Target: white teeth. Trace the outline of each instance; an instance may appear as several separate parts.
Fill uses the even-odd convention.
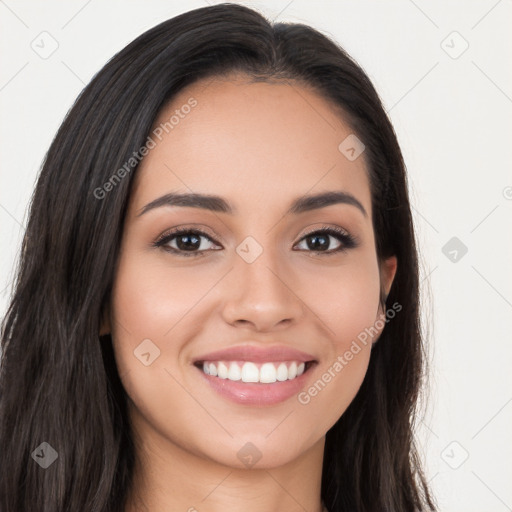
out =
[[[222,362],[220,362],[217,366],[218,373],[218,377],[222,378],[223,379],[227,379],[228,377],[228,367]]]
[[[241,376],[243,382],[259,382],[259,371],[256,365],[250,362],[246,362],[242,367]]]
[[[236,381],[241,380],[241,370],[238,364],[234,362],[231,362],[228,372],[228,377],[226,377],[230,380]],[[210,367],[212,363],[210,363]]]
[[[289,368],[288,369],[288,378],[291,379],[295,378],[297,375],[297,366],[296,362],[292,362]]]
[[[277,374],[275,366],[271,363],[265,363],[261,366],[260,373],[260,377],[259,381],[263,383],[272,383],[276,381],[277,375],[275,374]]]
[[[288,369],[286,365],[287,364],[282,363],[278,366],[277,371],[277,380],[280,381],[284,381],[288,380]]]
[[[235,381],[240,381],[248,383],[273,383],[277,381],[282,382],[295,379],[304,373],[305,369],[305,362],[298,363],[297,361],[272,363],[270,362],[259,364],[247,361],[241,367],[239,363],[234,361],[228,362],[218,361],[220,362],[203,362],[203,372],[208,375],[216,376],[220,378]]]

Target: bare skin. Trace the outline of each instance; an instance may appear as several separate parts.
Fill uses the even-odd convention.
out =
[[[101,332],[111,332],[120,376],[130,399],[130,415],[137,441],[137,473],[126,512],[203,511],[321,512],[321,475],[325,435],[352,402],[366,374],[372,343],[360,346],[360,351],[333,376],[332,366],[364,329],[375,325],[379,317],[379,292],[389,292],[396,270],[396,257],[379,262],[376,255],[369,184],[364,155],[350,162],[337,147],[352,131],[330,104],[306,87],[282,83],[250,83],[242,76],[198,82],[181,91],[159,115],[155,128],[192,97],[198,102],[145,157],[138,170],[128,208],[111,303]],[[200,354],[240,345],[263,347],[283,345],[312,354],[317,362],[307,372],[306,391],[331,368],[330,382],[305,404],[295,395],[275,405],[252,406],[233,402],[213,389],[193,362]],[[159,206],[139,215],[147,204],[170,192],[221,195],[234,210],[233,214],[183,206]],[[367,214],[353,204],[340,203],[297,214],[285,214],[294,199],[327,191],[343,191],[357,199]],[[157,248],[152,244],[176,226],[203,231],[194,256],[183,256],[183,234]],[[346,242],[325,234],[325,247],[315,254],[309,234],[327,227],[338,227],[356,238],[357,246],[333,253]],[[148,367],[133,353],[146,338],[161,352]],[[250,236],[258,245],[246,246],[249,251],[263,250],[250,264],[235,250]],[[250,468],[238,454],[243,446],[255,446],[261,458]]]

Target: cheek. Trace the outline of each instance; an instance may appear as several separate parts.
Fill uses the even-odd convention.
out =
[[[196,411],[197,405],[178,383],[182,381],[182,377],[173,378],[176,364],[186,339],[193,334],[193,329],[180,339],[186,321],[194,312],[193,308],[215,281],[215,276],[211,276],[212,284],[207,279],[191,278],[191,272],[170,268],[141,255],[134,250],[120,259],[112,292],[111,322],[113,347],[119,374],[126,392],[135,406],[134,411],[168,434],[180,430],[185,422],[184,416],[175,414],[176,409],[186,415],[190,411]],[[194,417],[187,417],[186,422],[194,422]],[[145,360],[144,354],[150,354]]]
[[[183,269],[174,269],[154,262],[143,256],[131,255],[128,259],[121,258],[116,277],[112,298],[112,313],[120,327],[124,326],[134,339],[154,338],[161,339],[166,336],[194,305],[198,303],[210,286],[209,281],[215,282],[215,276],[204,275],[204,280],[197,272],[193,273]]]
[[[119,373],[126,389],[131,398],[144,408],[146,402],[151,403],[160,397],[154,394],[154,389],[164,389],[169,383],[169,376],[164,372],[178,355],[180,349],[179,344],[169,342],[172,338],[174,328],[199,298],[199,291],[184,280],[183,273],[164,271],[157,265],[134,250],[121,255],[112,292],[111,322],[113,346]]]
[[[302,293],[311,309],[322,321],[326,336],[338,350],[342,350],[365,329],[373,325],[377,319],[380,289],[380,280],[377,262],[373,255],[361,253],[357,257],[357,262],[321,270],[314,273],[313,280],[308,283],[304,281],[302,285],[308,288],[303,289]]]
[[[372,338],[367,335],[369,329],[373,327],[378,319],[378,306],[380,287],[380,280],[377,262],[372,255],[361,254],[357,264],[345,265],[315,274],[315,285],[307,298],[314,312],[322,320],[321,324],[325,330],[325,339],[330,342],[326,346],[322,363],[311,386],[303,391],[298,397],[299,402],[307,412],[307,419],[313,432],[320,428],[314,418],[323,417],[322,425],[335,423],[351,403],[364,380],[370,359]]]

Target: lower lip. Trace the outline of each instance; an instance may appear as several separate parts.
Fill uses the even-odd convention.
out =
[[[234,402],[241,404],[257,406],[266,406],[280,403],[299,393],[304,386],[314,365],[313,363],[302,375],[291,380],[283,381],[277,381],[273,383],[245,383],[241,381],[233,381],[205,374],[200,368],[195,367],[212,388],[221,395]]]

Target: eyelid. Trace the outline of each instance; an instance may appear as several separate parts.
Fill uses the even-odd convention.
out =
[[[299,241],[306,237],[310,235],[318,232],[322,232],[326,231],[333,230],[339,233],[339,234],[343,234],[347,236],[352,236],[347,230],[338,226],[327,225],[323,225],[314,227],[304,233],[301,237]]]
[[[220,244],[217,240],[217,236],[213,234],[211,230],[201,224],[195,224],[184,224],[176,226],[172,228],[167,229],[162,233],[158,236],[154,243],[154,246],[171,235],[177,235],[181,232],[198,232],[198,234],[202,236],[206,236],[210,238],[213,243]]]

